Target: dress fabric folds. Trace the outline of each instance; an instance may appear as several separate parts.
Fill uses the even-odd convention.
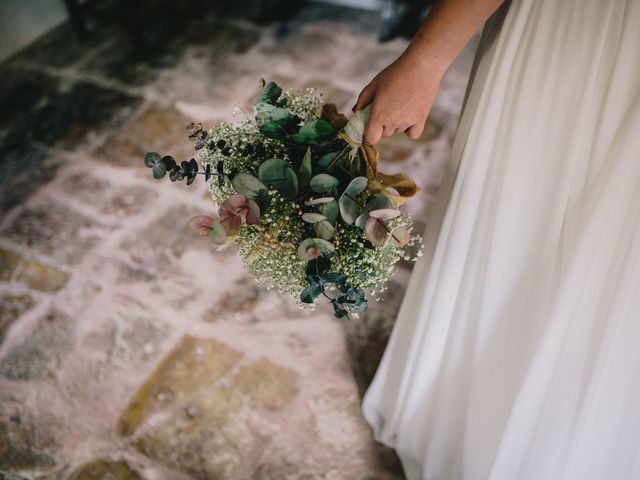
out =
[[[640,0],[516,0],[502,6],[485,24],[451,157],[424,234],[424,255],[416,263],[381,363],[363,400],[362,411],[377,440],[396,449],[409,480],[640,480]]]

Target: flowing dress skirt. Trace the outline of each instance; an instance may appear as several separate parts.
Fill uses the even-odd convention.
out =
[[[395,448],[409,480],[640,480],[640,0],[516,0],[503,6],[488,20],[482,35],[452,155],[426,229],[424,255],[415,265],[391,337],[361,408],[377,440]]]

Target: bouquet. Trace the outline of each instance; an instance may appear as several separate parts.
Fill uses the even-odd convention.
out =
[[[194,142],[199,162],[194,158],[178,164],[172,156],[150,152],[145,155],[145,164],[152,169],[154,178],[158,179],[168,175],[171,181],[185,181],[189,186],[198,175],[203,175],[218,210],[216,215],[198,215],[188,222],[199,234],[208,235],[221,249],[233,244],[237,245],[244,265],[258,283],[293,297],[300,307],[313,308],[317,298],[324,297],[331,303],[336,317],[356,317],[367,309],[366,290],[378,301],[400,258],[414,262],[421,255],[422,237],[412,233],[412,218],[400,206],[418,190],[417,185],[403,174],[387,175],[377,171],[378,151],[362,142],[370,107],[359,111],[348,118],[338,112],[334,104],[324,103],[313,88],[301,92],[283,91],[277,84],[261,81],[261,93],[253,99],[253,115],[249,115],[239,107],[234,110],[235,122],[223,122],[207,131],[198,123],[186,124],[188,136]]]

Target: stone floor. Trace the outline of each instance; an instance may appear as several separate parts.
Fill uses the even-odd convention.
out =
[[[367,12],[309,4],[288,21],[261,26],[236,18],[221,19],[215,12],[177,12],[164,24],[150,23],[146,34],[156,42],[142,56],[116,26],[93,26],[90,40],[80,44],[65,25],[0,67],[0,400],[0,477],[10,479],[404,479],[395,452],[375,442],[360,412],[360,400],[379,362],[411,270],[403,265],[393,278],[387,297],[358,320],[336,320],[327,305],[305,314],[276,293],[258,288],[243,270],[233,250],[216,252],[210,243],[189,233],[184,224],[193,213],[213,211],[202,182],[190,186],[154,181],[141,161],[144,151],[153,150],[190,158],[192,146],[183,133],[184,122],[194,119],[209,125],[229,117],[235,101],[245,104],[255,93],[260,76],[293,88],[315,85],[346,112],[365,83],[404,49],[405,41],[376,44],[377,17]],[[425,226],[455,129],[474,49],[471,45],[448,72],[422,140],[415,142],[401,136],[382,142],[383,172],[406,171],[423,189],[409,204],[420,229]]]

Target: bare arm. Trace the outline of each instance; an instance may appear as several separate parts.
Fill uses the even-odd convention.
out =
[[[364,138],[366,143],[375,144],[383,137],[387,137],[397,132],[404,132],[415,140],[421,135],[429,112],[436,95],[440,81],[449,66],[480,27],[504,0],[439,0],[432,9],[407,48],[398,59],[378,74],[362,91],[354,108],[354,112],[372,102],[371,116]]]

